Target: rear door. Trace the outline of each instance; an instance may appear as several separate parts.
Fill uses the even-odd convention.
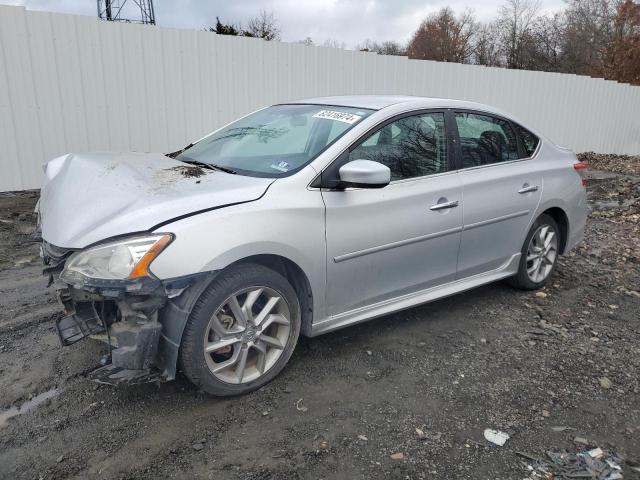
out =
[[[461,185],[458,173],[449,168],[449,158],[453,140],[447,136],[444,111],[428,111],[404,116],[388,122],[356,144],[336,161],[338,167],[351,160],[366,159],[383,163],[391,169],[391,184],[379,189],[350,188],[344,190],[324,189],[322,194],[326,207],[327,274],[327,302],[330,314],[335,315],[417,291],[438,284],[452,281],[455,277],[460,234],[462,227]]]
[[[480,112],[456,111],[454,115],[459,138],[457,147],[464,202],[463,215],[463,228],[458,263],[458,279],[500,268],[515,254],[519,253],[541,197],[542,187],[542,174],[535,166],[535,161],[529,158],[536,150],[525,146],[516,132],[516,127],[507,119]]]

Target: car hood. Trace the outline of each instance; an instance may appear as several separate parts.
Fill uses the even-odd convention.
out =
[[[45,166],[45,178],[38,207],[43,240],[51,244],[65,248],[81,248],[106,238],[124,234],[149,230],[161,223],[179,217],[222,206],[255,200],[261,197],[274,179],[250,177],[205,169],[169,158],[162,154],[110,153],[93,153],[89,154],[68,154],[49,161]]]

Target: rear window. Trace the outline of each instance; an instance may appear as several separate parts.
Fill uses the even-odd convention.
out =
[[[539,142],[539,138],[529,131],[523,127],[517,124],[513,124],[516,130],[522,141],[527,157],[531,157],[534,153],[537,147]]]

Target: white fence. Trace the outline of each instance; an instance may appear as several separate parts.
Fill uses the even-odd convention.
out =
[[[0,191],[37,188],[41,180],[43,162],[66,152],[96,150],[170,151],[247,112],[266,105],[310,96],[369,93],[406,94],[467,99],[495,105],[530,123],[558,143],[572,147],[576,151],[640,154],[640,88],[605,80],[562,74],[511,70],[417,60],[352,51],[217,35],[207,32],[102,22],[94,18],[28,11],[21,7],[0,6]]]

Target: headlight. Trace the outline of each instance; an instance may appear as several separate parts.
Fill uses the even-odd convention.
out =
[[[74,284],[80,276],[95,279],[115,280],[132,279],[149,276],[149,265],[173,238],[170,234],[158,234],[133,237],[103,244],[73,254],[67,262],[61,276],[64,280]]]

